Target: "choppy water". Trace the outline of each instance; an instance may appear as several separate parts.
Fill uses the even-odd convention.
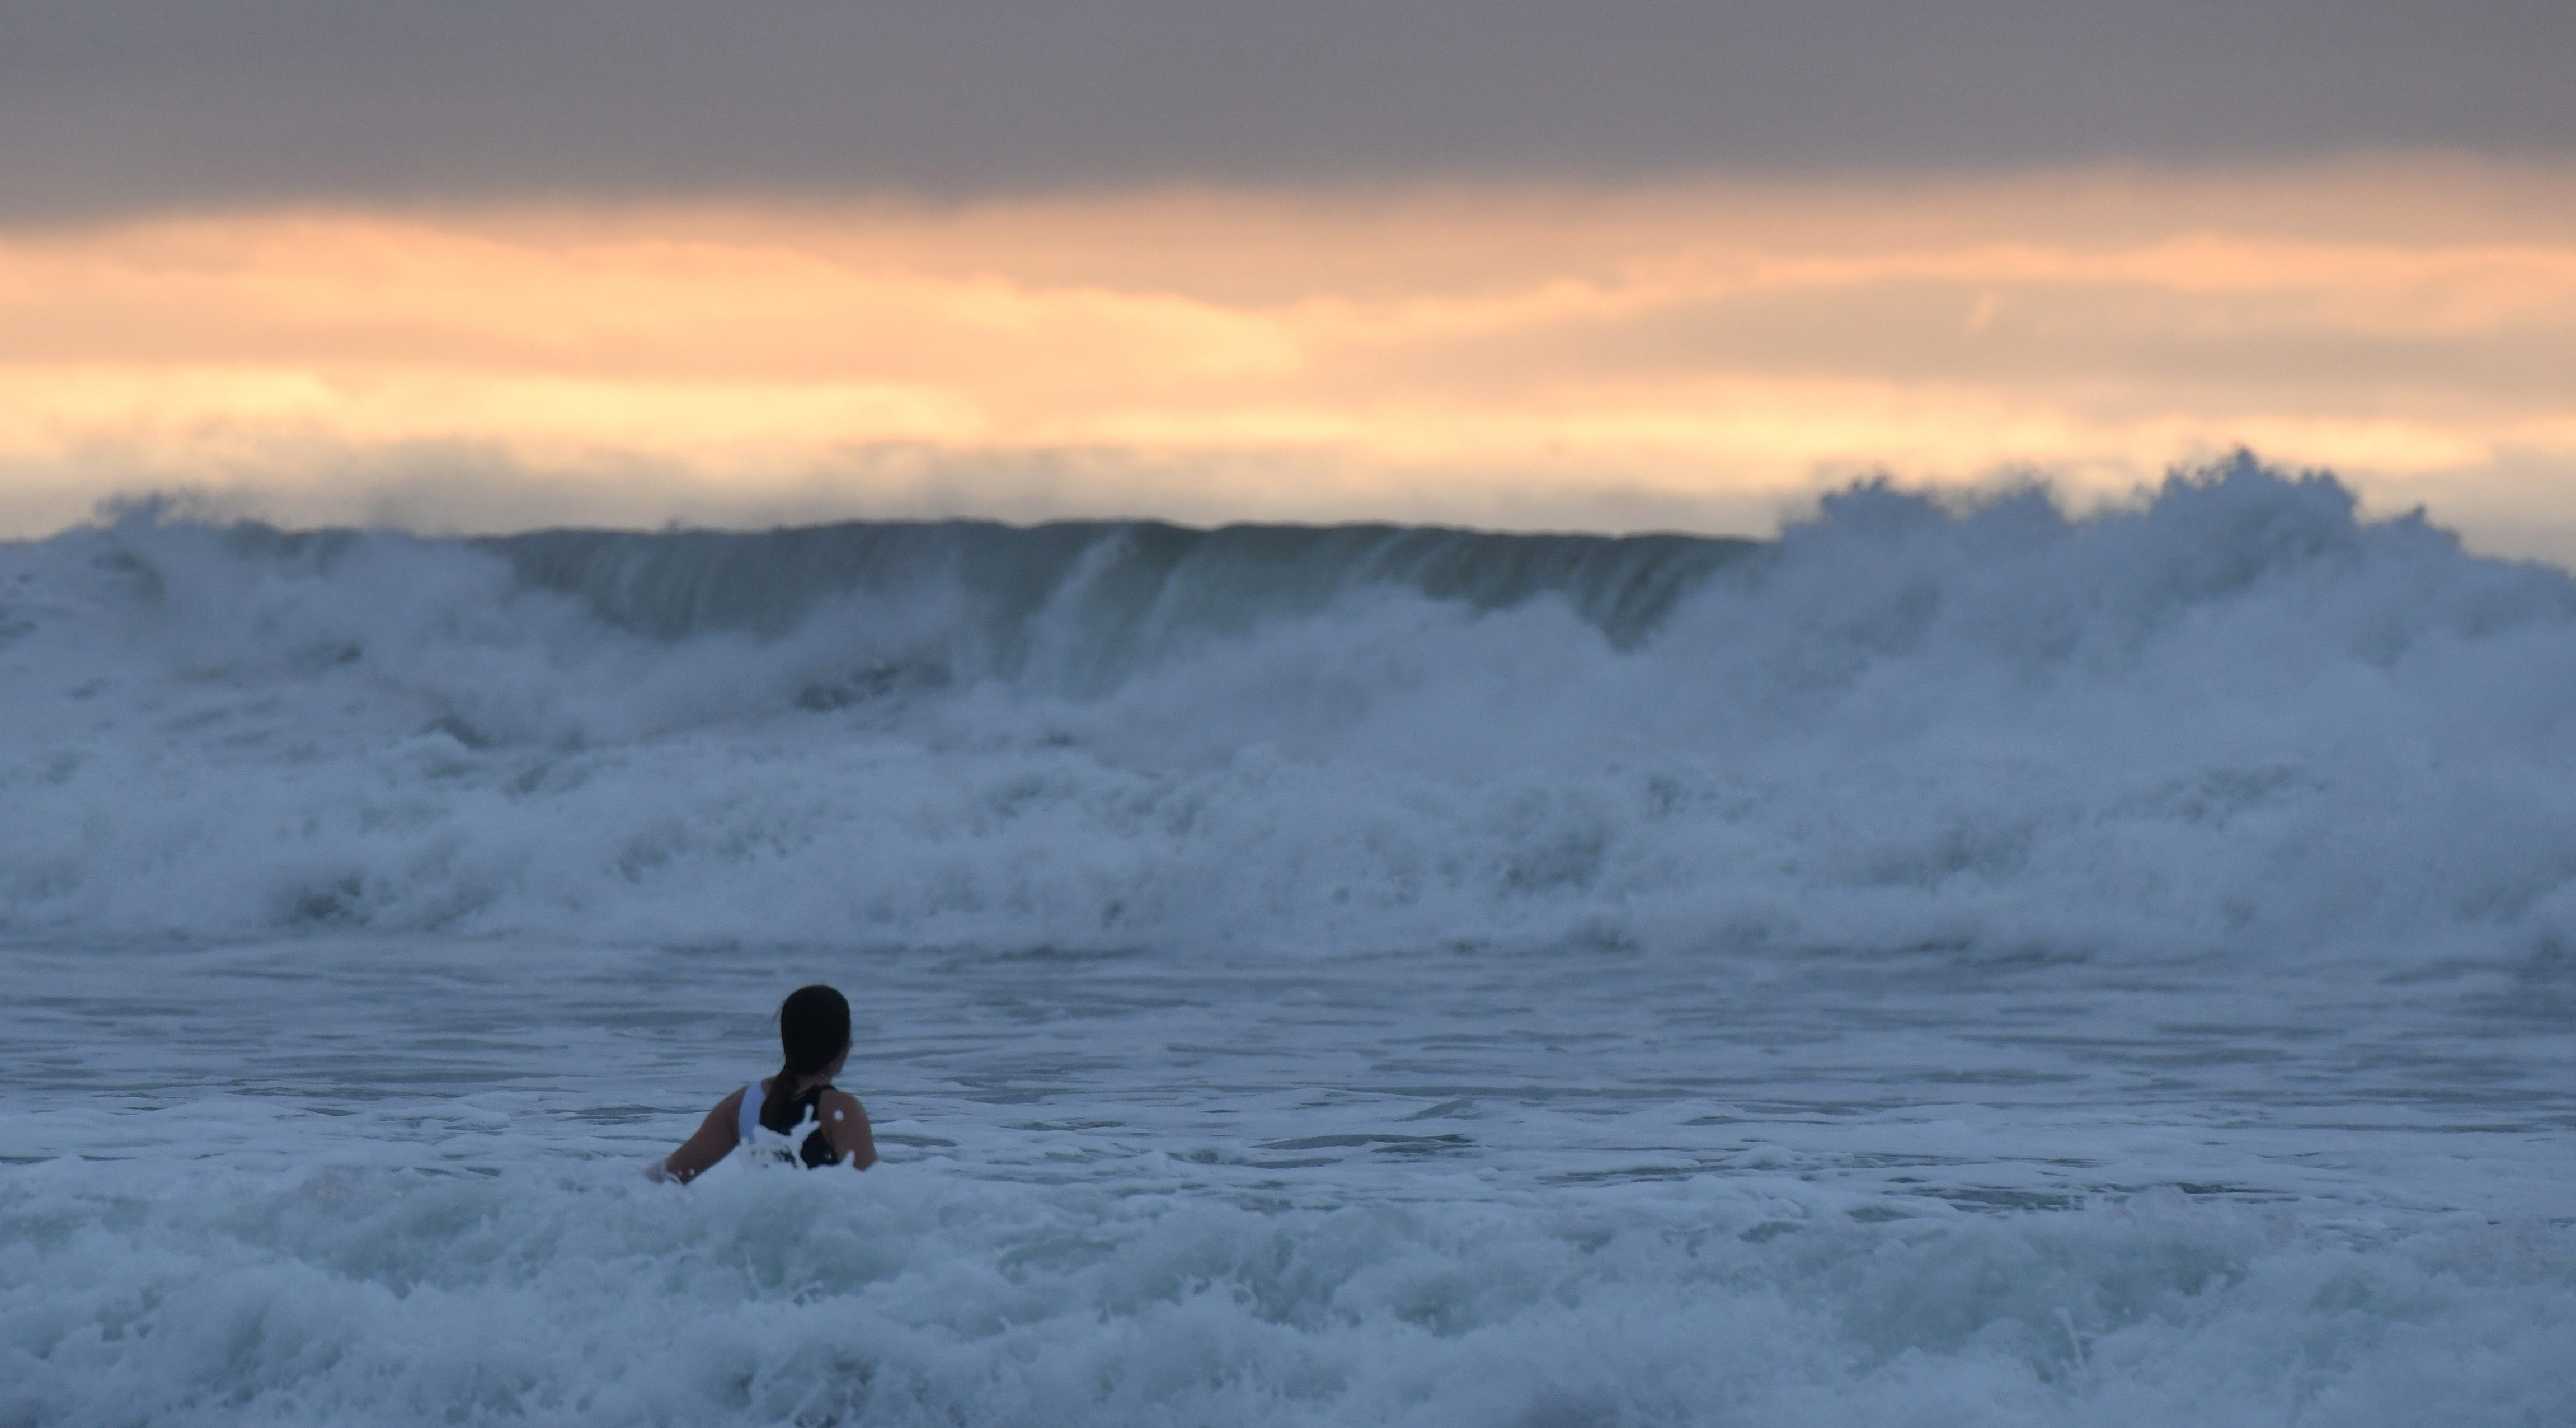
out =
[[[494,547],[132,523],[3,551],[7,827],[0,829],[0,1423],[397,1422],[2284,1424],[2576,1422],[2575,786],[2576,592],[2559,572],[2473,560],[2420,525],[2358,525],[2338,490],[2236,467],[2131,514],[2073,523],[2032,500],[1962,514],[1862,492],[1774,548],[1360,533],[862,528],[775,544],[559,537]],[[641,1177],[724,1091],[772,1068],[767,1017],[785,988],[818,977],[853,993],[860,1046],[843,1081],[871,1105],[888,1163],[863,1177],[721,1169],[684,1190]]]

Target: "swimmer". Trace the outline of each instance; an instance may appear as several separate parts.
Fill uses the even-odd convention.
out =
[[[785,1056],[780,1073],[728,1095],[713,1108],[697,1131],[656,1169],[656,1174],[687,1182],[721,1160],[739,1144],[755,1141],[757,1128],[788,1136],[811,1116],[818,1125],[792,1153],[781,1148],[779,1156],[815,1168],[844,1162],[863,1172],[877,1161],[870,1123],[858,1098],[831,1087],[850,1050],[850,1012],[845,998],[831,987],[813,984],[791,993],[780,1008],[779,1023]]]

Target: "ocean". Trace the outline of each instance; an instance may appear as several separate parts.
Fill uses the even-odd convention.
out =
[[[560,531],[460,539],[208,523],[146,504],[0,557],[0,1424],[1887,1425],[2576,1424],[2576,577],[2473,555],[2421,516],[2365,520],[2345,486],[2236,459],[2084,515],[2031,488],[1953,502],[1864,483],[1770,541],[1493,535],[1439,529],[866,523],[753,533]],[[644,1175],[724,1093],[776,1069],[779,997],[818,979],[849,993],[857,1041],[841,1085],[867,1102],[886,1159],[865,1176],[726,1163],[685,1188]]]

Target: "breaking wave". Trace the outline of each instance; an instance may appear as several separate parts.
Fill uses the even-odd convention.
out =
[[[2174,478],[2135,506],[2076,516],[2035,488],[1958,506],[1875,483],[1844,491],[1775,542],[1495,535],[1395,527],[1183,529],[1150,523],[845,525],[754,534],[549,532],[474,541],[192,524],[152,510],[0,550],[1,927],[18,934],[227,934],[312,924],[618,938],[1245,945],[1306,950],[1560,939],[1677,950],[1945,947],[2385,962],[2552,958],[2576,935],[2576,583],[2557,569],[2474,557],[2420,516],[2368,522],[2333,478],[2279,474],[2246,458]]]
[[[2576,1382],[2563,1346],[2576,1317],[2562,1230],[2451,1226],[2374,1247],[2288,1220],[2173,1200],[2042,1217],[1950,1219],[1900,1235],[1794,1199],[1798,1186],[1688,1187],[1565,1206],[1372,1206],[1263,1214],[1208,1201],[1039,1196],[1011,1187],[888,1178],[853,1196],[806,1177],[740,1177],[685,1198],[627,1183],[329,1173],[234,1190],[211,1205],[171,1184],[188,1171],[61,1161],[0,1190],[0,1417],[11,1422],[1229,1424],[1577,1425],[1716,1423],[1895,1425],[2537,1423],[2556,1420]]]

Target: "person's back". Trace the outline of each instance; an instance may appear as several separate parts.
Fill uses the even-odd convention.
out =
[[[846,1162],[862,1172],[877,1161],[871,1128],[862,1102],[830,1084],[843,1068],[851,1044],[848,1002],[831,987],[816,985],[799,989],[785,1000],[778,1015],[785,1060],[779,1073],[730,1094],[714,1107],[691,1138],[663,1162],[659,1171],[685,1183],[723,1159],[738,1145],[768,1143],[780,1159],[814,1168]]]

